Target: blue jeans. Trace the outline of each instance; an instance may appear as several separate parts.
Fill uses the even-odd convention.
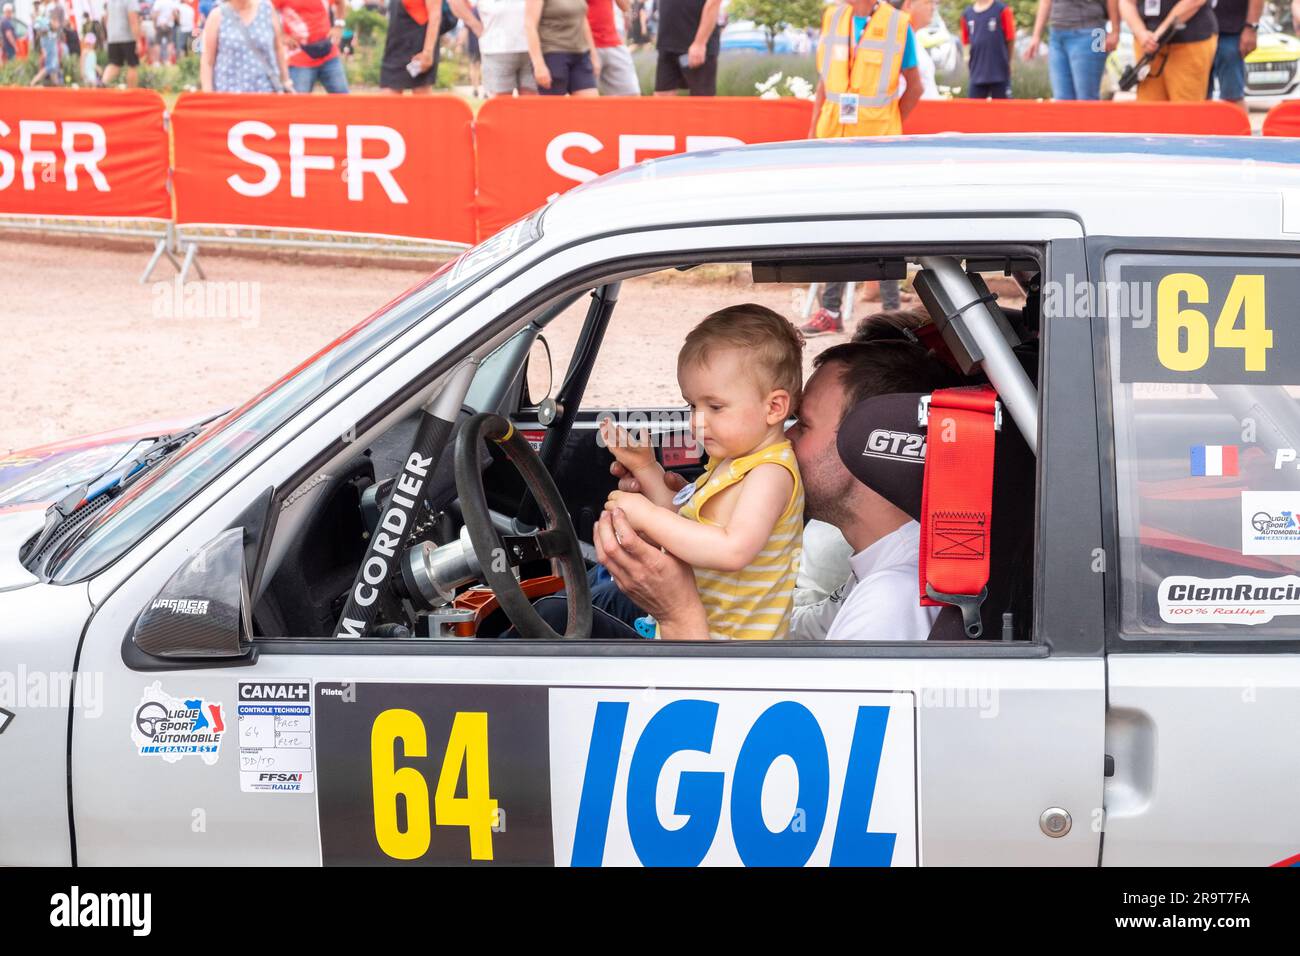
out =
[[[1097,100],[1107,57],[1105,50],[1105,27],[1068,30],[1053,29],[1050,34],[1049,51],[1050,78],[1054,100]]]
[[[326,92],[333,94],[347,94],[349,90],[342,56],[336,56],[315,67],[289,66],[289,76],[296,93],[311,93],[315,83],[318,79]]]

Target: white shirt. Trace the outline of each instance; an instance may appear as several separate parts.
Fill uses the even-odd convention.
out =
[[[481,0],[477,4],[479,18],[485,27],[478,41],[481,54],[527,53],[528,48],[525,26],[525,0]]]
[[[177,10],[177,22],[179,27],[182,32],[193,32],[195,21],[195,13],[194,9],[189,2],[181,2]]]
[[[153,18],[156,25],[167,30],[174,26],[176,15],[176,3],[172,0],[157,0],[152,9]]]
[[[922,99],[939,99],[940,95],[936,81],[936,69],[933,59],[917,37],[915,44],[915,49],[917,57],[917,65],[922,81]],[[905,76],[899,75],[899,98],[906,89],[907,83]]]
[[[797,606],[821,602],[843,585],[850,574],[849,559],[853,550],[836,526],[816,519],[806,521],[802,539],[802,548],[793,603]]]
[[[941,608],[919,606],[918,574],[920,525],[915,521],[910,521],[849,558],[852,576],[823,602],[794,609],[789,636],[793,640],[868,640],[901,641],[926,640]]]

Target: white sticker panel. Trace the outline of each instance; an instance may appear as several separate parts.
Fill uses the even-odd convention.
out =
[[[1242,536],[1242,553],[1254,555],[1300,555],[1300,491],[1244,491],[1241,498]]]
[[[1264,578],[1243,575],[1222,579],[1206,579],[1189,576],[1166,577],[1159,586],[1159,604],[1161,619],[1168,623],[1253,625],[1267,623],[1277,616],[1300,614],[1300,576]]]
[[[918,864],[914,697],[909,693],[716,690],[551,688],[549,698],[552,813],[556,865],[914,865]]]
[[[312,741],[312,699],[310,681],[264,681],[239,683],[238,728],[240,751],[240,787],[242,792],[291,793],[314,793],[314,775]]]

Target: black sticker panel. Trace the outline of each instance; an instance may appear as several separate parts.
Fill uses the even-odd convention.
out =
[[[549,755],[548,688],[534,686],[389,683],[318,683],[315,688],[318,809],[323,865],[419,864],[424,865],[488,864],[493,863],[553,865]]]

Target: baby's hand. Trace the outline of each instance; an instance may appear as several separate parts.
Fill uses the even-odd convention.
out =
[[[623,510],[629,523],[636,531],[640,532],[644,530],[647,516],[652,510],[658,507],[642,494],[615,490],[609,494],[604,507],[605,511],[612,511],[617,508]]]
[[[643,429],[634,439],[627,430],[615,424],[611,418],[606,418],[601,421],[600,426],[602,439],[617,461],[633,475],[652,467],[655,463],[654,451]]]

